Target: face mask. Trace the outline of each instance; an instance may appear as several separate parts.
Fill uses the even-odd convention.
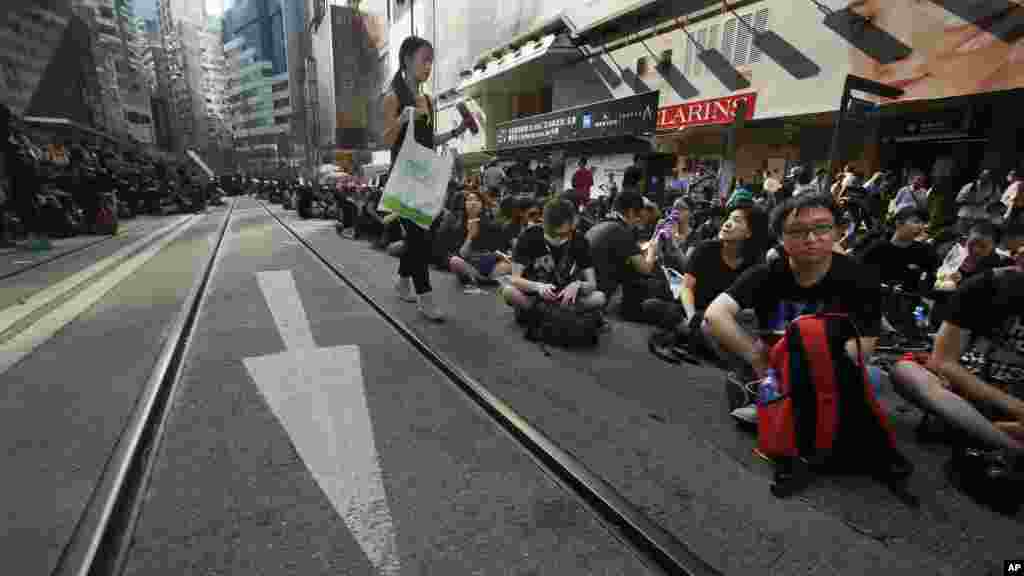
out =
[[[564,245],[568,242],[568,238],[556,238],[552,237],[545,233],[544,236],[547,243],[553,247],[560,247]]]

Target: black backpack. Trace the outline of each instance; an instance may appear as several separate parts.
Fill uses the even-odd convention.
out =
[[[602,321],[601,311],[596,310],[584,311],[540,300],[536,303],[533,308],[526,313],[526,329],[525,336],[527,340],[540,343],[546,355],[545,344],[564,348],[587,347],[594,347],[598,345]]]

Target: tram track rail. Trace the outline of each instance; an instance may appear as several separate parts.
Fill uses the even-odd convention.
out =
[[[105,235],[76,247],[65,251],[50,255],[37,261],[21,266],[16,269],[0,273],[0,281],[16,277],[29,271],[63,259],[69,256],[81,253],[91,248],[97,247],[108,242],[124,235],[141,229],[145,227],[145,223],[138,222],[134,225],[121,230],[115,235]]]
[[[150,377],[143,388],[126,425],[105,464],[101,475],[51,575],[56,576],[102,576],[122,573],[160,446],[181,378],[181,369],[188,354],[199,313],[206,295],[238,199],[229,205],[217,232],[217,240],[202,271],[193,284],[178,315],[172,324]]]
[[[261,201],[261,205],[271,217],[317,260],[332,275],[357,295],[428,362],[444,375],[459,392],[480,408],[493,423],[502,430],[553,480],[583,504],[607,529],[632,550],[645,565],[654,572],[676,576],[704,576],[721,575],[719,571],[697,555],[690,547],[659,525],[600,476],[517,413],[514,409],[455,363],[423,340],[401,320],[386,310],[361,286],[352,280],[343,270],[321,254],[304,238]]]

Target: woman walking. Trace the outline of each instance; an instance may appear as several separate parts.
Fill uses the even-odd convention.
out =
[[[402,42],[399,53],[399,69],[392,80],[390,92],[383,99],[383,139],[390,146],[392,168],[403,144],[408,122],[412,121],[415,142],[432,149],[462,134],[467,128],[464,122],[454,130],[435,136],[433,103],[428,95],[422,93],[422,85],[431,75],[433,60],[433,47],[427,40],[411,35]],[[429,265],[431,256],[430,233],[413,222],[404,218],[399,221],[405,233],[405,250],[400,258],[396,288],[399,298],[408,302],[418,302],[420,312],[430,320],[443,322],[444,316],[433,301],[429,275]]]

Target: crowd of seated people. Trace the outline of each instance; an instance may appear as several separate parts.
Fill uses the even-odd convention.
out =
[[[887,380],[877,366],[869,369],[869,380],[876,395],[888,386],[930,416],[962,431],[965,445],[1000,453],[992,462],[1019,479],[1024,433],[1024,259],[1024,224],[1010,222],[1003,227],[980,221],[951,249],[964,251],[955,272],[942,278],[943,255],[925,237],[927,214],[915,203],[902,204],[886,223],[848,252],[836,243],[846,231],[839,206],[831,194],[812,191],[787,198],[770,214],[742,194],[730,201],[715,239],[703,240],[690,230],[690,200],[679,197],[663,219],[652,222],[652,209],[641,194],[628,189],[616,195],[615,204],[584,233],[579,228],[580,208],[562,194],[542,202],[531,197],[507,197],[497,206],[476,189],[459,192],[433,227],[437,266],[450,272],[467,294],[493,284],[520,322],[539,300],[653,325],[652,342],[664,360],[680,353],[726,370],[729,386],[741,386],[764,376],[768,367],[767,350],[797,315],[834,311],[851,317],[859,331],[844,336],[849,354],[875,357],[881,340],[900,353],[905,340],[887,341],[892,334],[930,338],[931,329],[919,324],[922,302],[937,303],[930,313],[938,331],[927,360],[896,362]],[[755,400],[748,394],[731,401],[730,411],[739,421],[757,422]],[[938,301],[944,280],[954,284],[943,307]],[[999,342],[994,354],[979,342]]]

